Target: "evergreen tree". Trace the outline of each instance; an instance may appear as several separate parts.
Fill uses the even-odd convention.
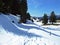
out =
[[[19,18],[21,18],[20,22],[25,23],[28,17],[29,17],[27,13],[28,8],[27,5],[27,0],[0,0],[0,12],[2,12],[6,14],[9,13],[11,13],[15,15],[18,14],[22,17]]]
[[[42,23],[44,24],[44,25],[48,23],[48,18],[47,14],[44,14]]]
[[[19,10],[20,6],[20,0],[2,0],[4,4],[2,7],[3,10],[1,11],[4,13],[11,13],[16,15],[17,13],[18,15],[18,10],[20,15],[20,8]]]
[[[10,3],[12,6],[12,1],[14,0],[0,0],[0,12],[5,13],[3,14],[9,13],[10,9]]]
[[[19,5],[20,0],[18,3],[18,0],[14,0],[11,2],[13,2],[11,6],[10,5],[11,9],[11,13],[15,15],[18,14],[18,8],[21,8],[19,7],[20,3]]]
[[[23,15],[27,13],[27,0],[22,0],[21,3],[21,14]]]
[[[11,10],[12,12],[12,8],[11,8],[13,5],[13,1],[15,0],[8,0],[7,12],[8,13],[12,13]]]
[[[3,6],[4,4],[2,0],[0,0],[0,12],[4,11],[3,10]]]
[[[55,11],[52,11],[50,17],[50,21],[53,25],[54,22],[56,22],[56,16],[54,12]]]
[[[28,12],[26,17],[29,21],[31,17],[30,14],[30,12],[29,14]]]
[[[2,12],[6,14],[8,10],[8,0],[2,0],[4,5],[2,7]]]
[[[20,9],[21,13],[20,11],[21,15],[21,19],[20,22],[22,23],[26,23],[27,17],[26,19],[27,9],[28,11],[27,4],[27,0],[21,0],[21,4],[20,2],[21,8],[20,7],[21,11]]]

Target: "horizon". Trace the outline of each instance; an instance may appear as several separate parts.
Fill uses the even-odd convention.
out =
[[[34,0],[36,1],[32,0],[28,0],[28,12],[29,12],[31,16],[42,17],[44,14],[45,13],[49,16],[52,11],[54,11],[56,15],[60,15],[60,7],[59,3],[60,5],[60,0]]]

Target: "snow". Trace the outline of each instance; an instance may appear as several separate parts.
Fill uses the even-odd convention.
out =
[[[34,22],[33,22],[29,20],[28,19],[26,24],[23,23],[19,24],[18,25],[19,17],[17,16],[15,16],[11,14],[7,15],[3,14],[0,14],[0,21],[1,19],[0,24],[0,45],[60,45],[60,25],[56,26],[52,25],[48,25],[46,26],[42,25],[42,21],[40,22],[38,22],[34,20]],[[11,22],[14,21],[14,23]]]

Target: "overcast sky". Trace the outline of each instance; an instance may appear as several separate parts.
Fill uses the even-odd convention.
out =
[[[44,13],[47,13],[48,15],[52,12],[50,11],[55,11],[55,12],[58,16],[60,13],[60,0],[28,0],[28,12],[30,12],[31,16],[38,16],[39,17],[44,15]]]

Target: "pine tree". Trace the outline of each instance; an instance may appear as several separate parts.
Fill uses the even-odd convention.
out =
[[[42,23],[44,24],[44,25],[48,23],[48,18],[47,14],[44,14]]]
[[[21,4],[20,2],[21,8],[20,7],[21,11],[20,9],[21,13],[20,11],[21,15],[21,19],[20,22],[22,23],[26,23],[27,18],[26,17],[27,9],[28,11],[27,4],[27,0],[21,0]]]
[[[30,13],[27,13],[26,17],[29,21],[31,17],[30,14]]]
[[[52,11],[50,17],[50,21],[53,25],[54,22],[56,22],[56,16],[54,12],[55,11]]]
[[[19,6],[18,8],[18,1],[17,0],[13,0],[13,2],[11,6],[11,13],[15,15],[17,14]]]
[[[8,0],[8,5],[7,9],[8,11],[6,12],[11,13],[12,13],[11,10],[12,12],[12,8],[11,8],[13,4],[13,1],[15,0]]]
[[[22,0],[21,3],[21,13],[22,15],[27,13],[27,0]]]
[[[0,10],[1,14],[3,10],[3,8],[2,8],[4,4],[2,0],[0,0]]]
[[[4,4],[2,7],[3,10],[1,11],[4,13],[11,13],[15,15],[18,14],[18,11],[20,15],[20,9],[19,11],[20,5],[20,0],[2,0]]]
[[[4,5],[2,7],[2,12],[6,14],[8,10],[8,0],[2,0]]]
[[[11,13],[15,15],[18,14],[22,17],[19,18],[21,19],[20,22],[25,23],[26,23],[27,17],[28,19],[27,11],[28,9],[27,4],[27,0],[0,0],[0,12],[3,12],[4,14]]]

